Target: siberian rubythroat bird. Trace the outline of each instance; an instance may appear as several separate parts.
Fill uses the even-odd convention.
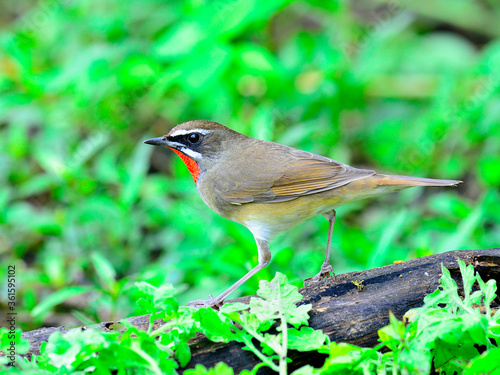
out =
[[[319,273],[310,280],[314,282],[320,281],[334,272],[330,263],[330,245],[337,207],[348,202],[415,186],[454,186],[462,181],[379,174],[372,170],[358,169],[325,157],[276,143],[250,138],[215,122],[197,120],[180,124],[162,137],[147,139],[144,143],[170,148],[180,156],[193,176],[199,194],[205,203],[217,214],[246,226],[254,236],[258,251],[258,265],[215,299],[191,302],[197,306],[219,306],[230,293],[268,264],[271,258],[269,243],[276,234],[285,231],[315,215],[324,215],[329,222],[326,256]]]

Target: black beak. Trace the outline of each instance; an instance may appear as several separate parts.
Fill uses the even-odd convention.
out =
[[[160,146],[162,145],[166,146],[170,144],[167,139],[166,136],[162,136],[162,137],[153,138],[143,141],[143,143]]]

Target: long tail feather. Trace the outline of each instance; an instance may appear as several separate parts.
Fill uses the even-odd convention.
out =
[[[432,179],[398,175],[386,175],[378,174],[372,177],[379,177],[379,182],[380,186],[455,186],[463,182],[458,180]]]

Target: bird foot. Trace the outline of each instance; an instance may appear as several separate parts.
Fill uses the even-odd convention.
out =
[[[223,301],[220,302],[215,299],[210,295],[208,300],[198,300],[192,301],[188,303],[188,306],[198,308],[212,307],[213,309],[217,310],[223,305]]]
[[[304,282],[304,286],[308,286],[315,283],[322,282],[326,279],[336,276],[333,270],[333,267],[329,264],[323,264],[319,273],[313,277],[305,279]]]

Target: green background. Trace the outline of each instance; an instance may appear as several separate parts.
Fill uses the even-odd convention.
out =
[[[229,0],[200,1],[116,0],[92,1],[74,0],[34,1],[21,0],[5,4],[0,17],[0,275],[6,275],[8,265],[16,265],[18,322],[24,330],[46,325],[76,325],[125,317],[137,309],[131,287],[138,279],[157,285],[169,282],[177,286],[181,303],[218,294],[258,263],[253,237],[246,228],[217,216],[204,205],[184,164],[171,152],[142,144],[142,140],[167,133],[176,124],[196,118],[217,121],[247,135],[274,141],[321,154],[354,166],[389,173],[464,180],[458,188],[416,188],[340,207],[333,237],[333,265],[338,273],[383,266],[392,262],[457,249],[491,248],[500,244],[500,4],[495,0],[347,1]],[[271,246],[273,257],[271,264],[230,296],[255,293],[260,278],[270,280],[279,269],[297,286],[320,269],[326,243],[327,221],[319,216],[280,236]],[[6,293],[0,294],[0,308],[6,307]],[[6,277],[1,276],[0,284],[5,291]]]

